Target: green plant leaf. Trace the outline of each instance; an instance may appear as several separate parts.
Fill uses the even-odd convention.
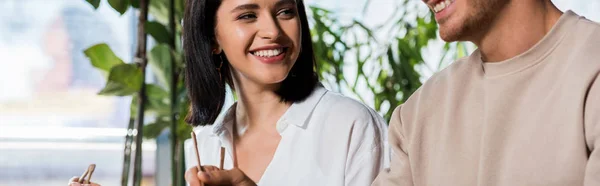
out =
[[[126,12],[129,7],[129,0],[108,0],[108,2],[112,8],[118,12],[122,15]]]
[[[457,60],[459,58],[461,58],[468,55],[468,53],[466,47],[466,43],[465,43],[460,42],[456,44],[457,55],[456,56]]]
[[[168,0],[151,0],[149,6],[149,13],[159,22],[164,25],[168,25],[169,15],[169,4]]]
[[[184,67],[185,66],[183,57],[184,57],[181,50],[179,50],[173,53],[176,67],[174,68],[179,69],[181,69],[180,72]]]
[[[176,19],[178,20],[182,18],[185,10],[184,11],[185,4],[184,0],[175,0],[175,6],[177,18]]]
[[[130,2],[132,7],[138,9],[139,7],[139,0],[131,0]]]
[[[154,139],[158,137],[162,132],[164,130],[169,126],[169,123],[168,122],[163,120],[157,119],[158,120],[153,123],[148,124],[143,127],[143,137],[147,139]]]
[[[180,98],[179,109],[177,116],[177,135],[179,139],[183,141],[184,140],[190,138],[190,132],[192,131],[192,127],[185,122],[185,118],[187,113],[190,106],[190,101],[187,96],[183,96],[181,100]]]
[[[95,8],[93,9],[97,9],[98,8],[100,4],[100,0],[85,0]]]
[[[192,127],[186,123],[184,122],[182,123],[178,123],[177,130],[177,134],[178,140],[184,141],[185,140],[190,138],[191,137],[190,134],[192,130]]]
[[[116,56],[107,44],[103,43],[101,43],[93,46],[85,50],[84,53],[90,60],[93,66],[99,69],[106,75],[114,66],[124,64],[124,63],[120,58]]]
[[[397,40],[398,44],[398,51],[400,51],[400,52],[410,56],[411,59],[415,59],[418,61],[423,61],[419,52],[415,51],[415,49],[409,45],[409,43],[404,39],[399,39]]]
[[[151,112],[157,115],[168,115],[170,107],[169,106],[170,100],[168,100],[169,94],[163,89],[156,85],[152,84],[146,84],[146,102],[144,110],[146,112]],[[137,116],[139,98],[136,93],[132,97],[132,101],[130,107],[130,115],[133,119]]]
[[[159,115],[168,115],[170,110],[170,99],[169,94],[167,91],[160,87],[156,85],[152,84],[147,84],[146,87],[147,100],[148,102],[147,106],[146,111],[150,111],[155,112]]]
[[[160,23],[155,21],[150,21],[152,22],[146,22],[145,24],[145,28],[148,34],[149,34],[159,43],[163,44],[167,44],[167,45],[171,43],[173,39],[170,34],[170,33],[164,25]]]
[[[172,74],[171,51],[169,47],[164,44],[159,44],[152,49],[148,57],[148,61],[153,71],[156,75],[159,82],[166,87],[170,87],[172,80]]]
[[[117,96],[126,96],[131,95],[135,93],[140,90],[142,83],[142,70],[138,65],[134,64],[122,64],[113,67],[110,71],[108,79],[106,85],[98,94],[102,95]]]

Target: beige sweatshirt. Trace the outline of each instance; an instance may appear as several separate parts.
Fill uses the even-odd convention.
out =
[[[428,80],[403,106],[397,108],[392,117],[389,130],[389,142],[393,152],[391,168],[381,173],[372,185],[426,186],[600,186],[600,25],[568,11],[562,16],[552,30],[537,44],[525,53],[506,61],[495,63],[482,63],[479,51],[454,63]]]

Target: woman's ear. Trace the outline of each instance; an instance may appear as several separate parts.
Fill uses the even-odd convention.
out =
[[[222,48],[217,46],[218,47],[213,47],[212,53],[215,55],[221,54],[222,52]]]
[[[219,42],[216,38],[213,40],[212,53],[212,54],[217,55],[222,53],[222,48],[219,43]]]

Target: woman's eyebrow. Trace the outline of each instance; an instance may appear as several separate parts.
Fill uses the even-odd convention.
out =
[[[243,4],[238,6],[231,10],[231,12],[241,11],[248,10],[253,10],[260,9],[260,7],[258,4],[254,4],[255,3],[251,4]],[[279,7],[285,5],[291,4],[295,4],[297,2],[294,0],[279,0],[275,5],[275,7]]]
[[[260,8],[261,7],[257,4],[242,4],[244,5],[240,5],[234,8],[231,12],[241,11],[246,10],[255,10]]]
[[[296,2],[295,0],[282,0],[278,1],[275,5],[275,7],[279,7],[284,5],[293,4],[294,4],[295,6]]]

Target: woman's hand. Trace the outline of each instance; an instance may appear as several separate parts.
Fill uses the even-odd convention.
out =
[[[220,185],[243,186],[256,186],[256,184],[238,168],[235,168],[231,170],[221,170],[214,166],[203,166],[205,172],[198,172],[196,167],[192,167],[186,171],[185,176],[186,181],[192,186],[201,186],[201,182],[207,185]]]
[[[100,185],[96,183],[84,184],[78,182],[79,180],[79,178],[78,177],[74,177],[70,179],[69,182],[68,186],[100,186]]]

